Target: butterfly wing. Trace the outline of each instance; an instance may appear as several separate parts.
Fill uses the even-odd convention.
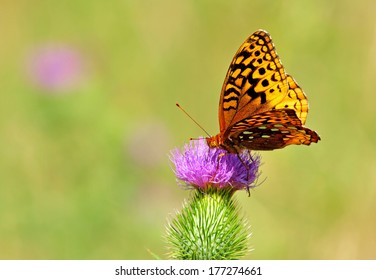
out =
[[[304,125],[307,117],[308,111],[308,101],[306,96],[303,91],[297,84],[293,78],[289,75],[287,75],[287,80],[289,88],[287,95],[286,95],[282,101],[273,107],[273,109],[293,109],[303,125]]]
[[[235,147],[235,150],[249,149],[252,150],[272,150],[282,148],[288,145],[294,144],[299,145],[301,144],[308,145],[313,142],[317,143],[321,139],[315,131],[314,131],[302,126],[302,122],[297,116],[295,110],[291,109],[274,109],[269,111],[254,115],[243,120],[235,124],[226,132],[224,146]]]
[[[219,111],[220,133],[224,134],[227,129],[234,124],[252,115],[264,112],[270,110],[284,99],[287,94],[289,88],[286,73],[276,52],[270,36],[266,31],[258,30],[251,35],[240,47],[236,53],[229,67],[222,89],[220,98]]]
[[[308,145],[313,142],[317,142],[321,139],[316,132],[304,127],[308,111],[308,101],[303,91],[291,76],[286,74],[273,44],[270,36],[266,31],[258,30],[249,37],[240,47],[236,53],[230,65],[222,88],[219,107],[220,134],[206,139],[210,147],[220,146],[233,154],[243,149],[258,150],[271,150],[281,148],[293,144],[301,144]]]

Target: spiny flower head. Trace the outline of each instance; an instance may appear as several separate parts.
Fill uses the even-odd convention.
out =
[[[239,190],[244,189],[249,190],[257,178],[258,173],[258,169],[260,165],[260,157],[256,154],[251,154],[251,152],[246,150],[239,154],[232,154],[220,148],[209,148],[204,138],[197,140],[191,140],[189,144],[185,144],[183,149],[175,149],[171,151],[170,159],[175,167],[175,174],[180,184],[184,186],[191,186],[198,189],[217,188],[230,188],[233,190]]]

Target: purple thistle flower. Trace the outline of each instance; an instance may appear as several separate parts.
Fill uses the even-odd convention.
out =
[[[175,166],[175,174],[179,183],[185,186],[192,186],[199,189],[204,189],[208,187],[227,188],[232,188],[233,191],[244,189],[249,190],[256,179],[258,175],[258,170],[260,163],[260,157],[256,154],[251,155],[249,151],[244,151],[238,155],[230,153],[220,148],[209,148],[204,138],[197,140],[193,140],[182,149],[175,149],[171,151],[170,159]]]
[[[33,51],[30,56],[28,66],[29,77],[32,82],[39,87],[51,93],[60,93],[77,87],[81,82],[84,72],[84,62],[81,53],[73,47],[65,45],[49,45],[47,44]]]

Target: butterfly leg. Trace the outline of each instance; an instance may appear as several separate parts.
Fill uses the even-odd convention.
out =
[[[210,179],[213,180],[215,176],[216,175],[218,170],[219,170],[220,162],[221,157],[225,155],[225,153],[221,153],[223,154],[219,154],[217,158],[217,162],[216,171],[212,178]]]
[[[247,172],[247,180],[246,178],[247,182],[249,179],[249,175],[250,171],[249,167],[245,164],[243,160],[240,156],[240,154],[238,151],[237,156],[238,158],[244,167],[246,168]],[[247,190],[246,188],[248,195],[249,197],[250,195],[250,190],[249,186],[247,186]],[[251,156],[252,162],[253,160]]]
[[[254,160],[252,156],[251,151],[247,149],[248,154],[253,164]]]
[[[221,153],[223,154],[218,155],[217,160],[216,169],[214,173],[211,177],[209,181],[209,182],[213,183],[214,182],[215,184],[214,180],[218,172],[220,165],[220,161],[221,157],[225,155],[225,153]]]

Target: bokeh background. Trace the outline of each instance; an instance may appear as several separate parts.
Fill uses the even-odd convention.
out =
[[[252,226],[251,252],[245,257],[251,259],[376,259],[376,127],[375,122],[376,22],[375,18],[376,2],[371,0],[295,1],[177,1],[173,0],[151,1],[91,1],[81,0],[51,1],[1,0],[0,7],[0,259],[144,259],[165,258],[166,250],[163,237],[167,220],[190,194],[177,186],[168,158],[169,150],[183,145],[189,138],[203,135],[202,131],[174,106],[177,101],[212,134],[218,133],[217,106],[223,79],[233,55],[239,46],[251,33],[260,28],[270,31],[287,72],[293,75],[308,95],[310,104],[307,126],[319,132],[323,141],[308,147],[296,146],[271,152],[262,152],[263,163],[259,186],[249,196],[244,192],[237,194],[239,205]]]

